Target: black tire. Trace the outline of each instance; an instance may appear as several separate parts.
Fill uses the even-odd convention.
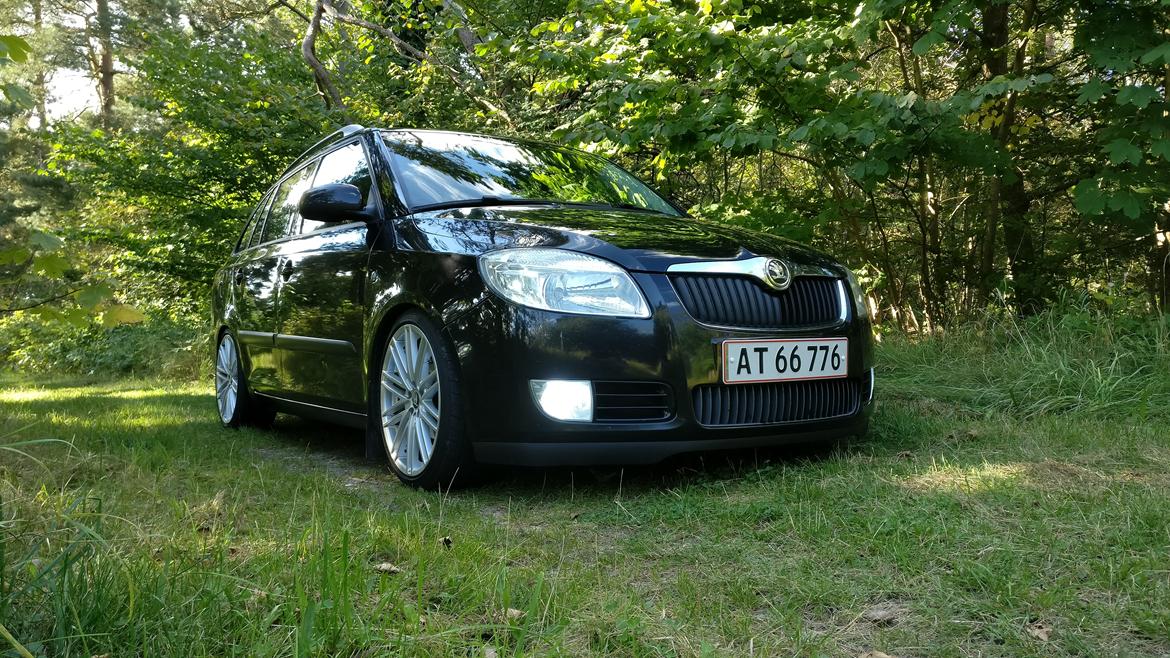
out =
[[[249,426],[265,428],[272,425],[276,413],[273,407],[251,393],[244,371],[238,342],[230,332],[224,330],[217,345],[216,376],[216,388],[217,408],[221,423],[226,428],[236,429],[242,426]],[[236,397],[232,413],[225,418],[220,400],[219,354],[224,342],[230,340],[233,346],[234,359],[232,365],[235,371]]]
[[[405,484],[421,489],[442,490],[469,484],[472,480],[474,464],[466,434],[458,367],[452,350],[443,338],[437,326],[427,316],[417,311],[408,311],[399,318],[385,335],[370,368],[366,441],[368,456],[380,453],[392,472]],[[431,349],[439,383],[438,428],[433,441],[433,450],[427,464],[420,472],[412,474],[403,471],[397,464],[383,428],[383,412],[382,377],[384,360],[391,340],[405,325],[412,325],[424,335]]]

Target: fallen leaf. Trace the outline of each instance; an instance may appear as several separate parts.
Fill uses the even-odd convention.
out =
[[[453,544],[453,539],[449,536],[443,536],[439,541],[445,548],[450,549]]]
[[[375,571],[388,574],[396,574],[401,572],[401,569],[397,566],[389,562],[383,562],[377,564],[373,567]]]
[[[895,657],[880,651],[875,650],[871,650],[858,655],[858,658],[895,658]]]
[[[967,429],[962,431],[958,430],[954,430],[947,435],[946,439],[950,441],[964,441],[973,440],[979,437],[977,430],[973,429]]]
[[[1026,626],[1026,632],[1031,636],[1043,642],[1047,642],[1049,639],[1052,632],[1052,627],[1041,622],[1032,622]]]
[[[884,602],[873,606],[862,613],[861,617],[866,621],[873,624],[886,626],[898,623],[907,614],[907,607],[898,603]]]
[[[490,615],[490,621],[501,624],[505,624],[523,619],[526,615],[525,611],[513,608],[508,608],[504,610],[498,610]]]
[[[489,645],[484,645],[484,658],[497,658],[498,654],[495,648]]]
[[[570,520],[577,520],[581,515],[581,511],[576,511],[578,512],[573,512],[570,516]]]

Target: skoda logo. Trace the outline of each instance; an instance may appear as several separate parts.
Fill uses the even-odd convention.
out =
[[[770,286],[778,290],[783,290],[787,288],[791,281],[791,274],[787,264],[783,261],[778,259],[772,258],[765,263],[764,270],[764,281]]]

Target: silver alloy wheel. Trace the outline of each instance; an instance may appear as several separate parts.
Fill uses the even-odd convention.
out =
[[[235,412],[238,399],[238,354],[235,342],[230,334],[225,333],[221,339],[217,354],[216,369],[216,389],[217,401],[221,420],[226,424],[230,423]]]
[[[427,338],[420,328],[413,324],[404,324],[395,331],[388,343],[382,366],[380,386],[380,407],[383,440],[396,469],[408,476],[415,476],[422,472],[430,462],[439,430],[441,392],[437,366],[433,350]]]

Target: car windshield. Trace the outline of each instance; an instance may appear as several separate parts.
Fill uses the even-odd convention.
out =
[[[596,205],[652,211],[677,216],[677,210],[643,183],[614,164],[585,152],[532,142],[516,142],[490,137],[438,132],[386,131],[383,135],[404,200],[412,210],[420,210],[469,205],[491,205],[495,203],[549,202]]]

